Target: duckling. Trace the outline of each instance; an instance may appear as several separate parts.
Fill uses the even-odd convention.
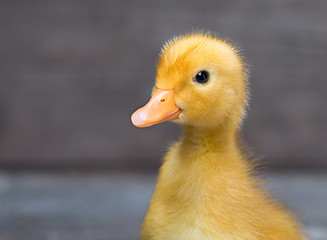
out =
[[[134,125],[138,127],[146,127],[169,120],[180,123],[183,129],[183,135],[180,140],[172,145],[165,157],[159,172],[157,183],[142,226],[141,235],[142,240],[245,240],[294,240],[305,239],[299,229],[299,225],[293,217],[277,203],[269,198],[266,192],[260,186],[260,181],[253,175],[254,167],[240,143],[238,135],[247,104],[248,93],[246,65],[239,54],[236,48],[226,41],[207,33],[194,33],[174,38],[164,45],[157,65],[156,82],[152,92],[152,97],[146,105],[135,112],[131,118]]]

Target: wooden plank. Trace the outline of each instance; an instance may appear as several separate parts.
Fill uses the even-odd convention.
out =
[[[53,239],[68,240],[102,240],[106,239],[113,240],[137,239],[139,231],[155,182],[155,176],[151,174],[109,174],[43,173],[38,172],[9,174],[0,172],[0,240],[18,240],[22,239],[49,240]],[[290,172],[266,174],[266,187],[270,189],[275,197],[279,199],[297,214],[306,226],[306,230],[311,240],[321,240],[326,239],[327,233],[326,207],[327,195],[326,191],[321,191],[327,184],[326,174],[322,172],[302,173]]]

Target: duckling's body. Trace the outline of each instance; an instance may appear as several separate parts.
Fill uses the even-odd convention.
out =
[[[278,206],[265,197],[265,192],[258,188],[258,182],[251,174],[251,168],[237,148],[236,139],[212,139],[208,144],[205,139],[210,139],[204,132],[198,133],[191,129],[185,129],[186,135],[181,142],[174,144],[165,158],[165,162],[161,167],[157,185],[144,221],[141,238],[145,240],[152,239],[176,239],[201,240],[224,239],[228,240],[235,239],[281,239],[290,240],[301,239],[296,228],[297,224]],[[221,144],[225,145],[228,141],[229,146],[220,147]],[[214,138],[219,136],[211,136]]]
[[[292,219],[290,215],[277,204],[272,202],[261,188],[259,182],[252,173],[252,166],[247,157],[241,150],[238,138],[239,125],[243,116],[246,103],[246,77],[244,64],[232,46],[225,42],[209,35],[196,34],[178,38],[169,43],[163,50],[157,69],[157,79],[153,95],[157,96],[157,91],[169,92],[171,99],[166,95],[160,96],[161,104],[156,109],[166,108],[164,104],[174,103],[178,110],[170,110],[158,119],[147,120],[145,116],[148,112],[142,113],[143,121],[134,116],[134,124],[138,126],[148,126],[161,121],[175,119],[183,125],[183,136],[180,141],[171,146],[165,157],[159,175],[157,184],[142,227],[141,240],[209,240],[218,239],[227,240],[236,239],[294,240],[304,239],[299,232],[297,223]],[[205,69],[211,78],[206,82],[195,82],[193,75]],[[155,103],[149,103],[152,112]]]

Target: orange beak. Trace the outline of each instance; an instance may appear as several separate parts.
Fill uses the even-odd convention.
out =
[[[152,97],[148,103],[143,107],[137,110],[131,117],[132,123],[137,127],[148,127],[165,121],[177,119],[181,109],[176,106],[174,98],[174,90],[163,90],[158,88],[154,93]]]

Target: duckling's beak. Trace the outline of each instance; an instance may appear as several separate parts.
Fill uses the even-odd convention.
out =
[[[133,124],[137,127],[148,127],[152,125],[160,123],[165,121],[177,119],[181,109],[176,106],[174,97],[175,93],[174,90],[163,90],[158,88],[154,93],[152,97],[148,103],[143,107],[134,112],[131,118]]]

